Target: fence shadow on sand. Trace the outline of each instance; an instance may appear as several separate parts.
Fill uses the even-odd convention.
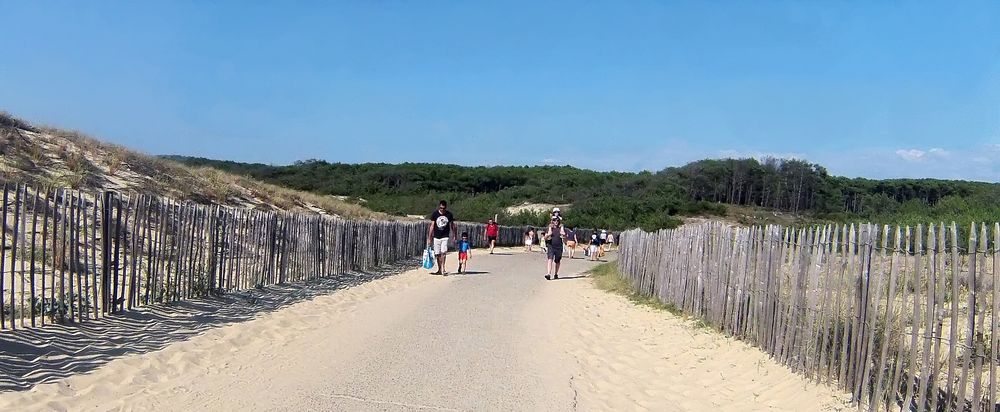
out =
[[[180,301],[170,304],[156,305],[78,324],[52,325],[41,328],[29,328],[0,333],[0,391],[23,391],[39,384],[51,382],[77,374],[89,372],[115,359],[126,355],[147,353],[161,349],[171,343],[182,341],[216,327],[248,321],[262,314],[275,311],[290,305],[373,280],[399,273],[417,264],[412,260],[366,272],[355,272],[298,283],[290,283],[270,286],[262,289],[236,292],[209,298]]]

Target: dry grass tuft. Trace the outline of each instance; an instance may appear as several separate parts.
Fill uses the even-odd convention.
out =
[[[105,163],[108,169],[108,174],[112,175],[116,175],[126,160],[127,156],[127,150],[122,147],[116,145],[112,146],[105,159]]]
[[[9,113],[4,111],[0,111],[0,128],[5,128],[18,129],[30,131],[38,131],[31,124],[21,119],[16,117]]]

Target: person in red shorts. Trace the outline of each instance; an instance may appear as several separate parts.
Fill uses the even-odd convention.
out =
[[[486,228],[485,237],[488,242],[491,255],[494,254],[494,250],[496,242],[498,237],[499,231],[499,226],[493,219],[489,219]]]
[[[467,271],[467,262],[468,262],[471,249],[471,244],[468,239],[468,232],[463,232],[457,246],[459,253],[459,261],[458,272],[463,273]]]

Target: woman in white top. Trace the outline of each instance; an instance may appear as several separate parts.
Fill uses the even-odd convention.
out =
[[[591,261],[596,261],[598,257],[599,242],[598,235],[594,232],[591,236],[590,242],[588,247],[589,257]]]

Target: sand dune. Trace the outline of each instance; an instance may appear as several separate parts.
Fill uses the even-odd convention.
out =
[[[543,254],[510,251],[496,256],[474,255],[471,275],[434,277],[419,269],[295,303],[249,320],[200,331],[197,335],[151,352],[125,355],[88,372],[23,390],[0,393],[0,410],[568,410],[836,410],[847,407],[844,396],[795,376],[747,345],[692,326],[668,314],[632,305],[623,298],[598,291],[586,277],[544,282]],[[592,263],[576,260],[566,262],[564,276],[584,272]]]

